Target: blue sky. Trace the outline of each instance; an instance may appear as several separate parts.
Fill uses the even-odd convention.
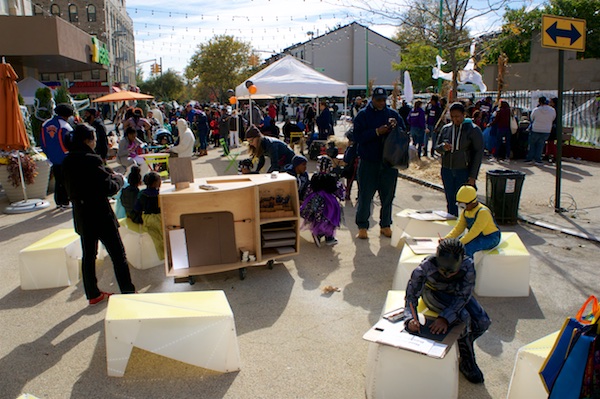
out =
[[[136,40],[136,62],[162,58],[163,70],[172,69],[182,72],[200,43],[205,43],[216,34],[230,34],[241,40],[249,42],[261,57],[265,58],[294,44],[308,40],[307,32],[312,31],[315,35],[324,33],[339,24],[343,25],[356,21],[368,26],[379,33],[389,37],[394,34],[395,29],[386,18],[347,4],[370,6],[382,10],[398,9],[402,6],[391,1],[371,0],[367,2],[362,0],[314,0],[235,0],[221,1],[191,0],[167,4],[163,1],[155,0],[127,0],[127,10],[134,23],[134,32]],[[488,32],[499,26],[502,14],[494,13],[474,21],[470,27],[473,32]],[[531,6],[531,1],[510,1],[510,7],[515,8],[525,4]],[[146,79],[149,75],[151,61],[142,65]],[[476,0],[476,5],[485,6],[488,1]]]

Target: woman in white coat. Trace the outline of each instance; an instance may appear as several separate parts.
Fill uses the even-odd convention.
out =
[[[193,133],[189,127],[186,120],[181,118],[177,120],[177,129],[179,133],[179,143],[175,146],[170,149],[170,153],[176,153],[178,157],[192,157],[194,148],[195,138]]]

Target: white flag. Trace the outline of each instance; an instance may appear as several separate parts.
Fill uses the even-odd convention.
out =
[[[403,100],[407,102],[408,103],[412,102],[412,101],[414,97],[413,87],[409,72],[405,70],[404,75],[403,96]]]

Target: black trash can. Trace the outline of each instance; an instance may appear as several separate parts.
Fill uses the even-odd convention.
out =
[[[511,170],[491,170],[486,172],[486,203],[492,212],[497,223],[500,224],[516,224],[518,219],[518,211],[521,192],[525,176],[523,172]]]

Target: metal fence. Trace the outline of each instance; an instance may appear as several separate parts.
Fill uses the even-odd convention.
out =
[[[600,146],[600,91],[567,91],[563,93],[563,126],[568,126],[573,127],[573,136],[579,142],[591,144],[595,146]],[[507,91],[501,93],[501,98],[509,102],[510,107],[520,108],[524,111],[529,112],[537,105],[539,96],[545,95],[548,99],[558,96],[557,91]],[[476,102],[488,96],[496,98],[497,92],[489,91],[491,92],[480,92],[472,93],[471,99]]]

